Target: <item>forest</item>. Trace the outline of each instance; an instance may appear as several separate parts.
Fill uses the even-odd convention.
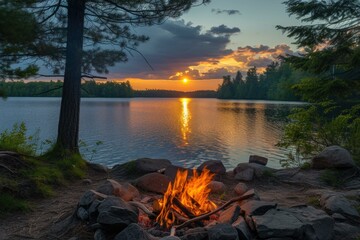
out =
[[[304,78],[311,75],[302,71],[294,69],[290,64],[282,62],[273,62],[272,64],[268,65],[266,69],[263,73],[258,73],[257,67],[252,67],[248,69],[245,79],[243,78],[242,74],[239,70],[234,79],[229,76],[223,76],[223,82],[217,90],[218,98],[223,99],[250,99],[296,101],[301,100],[300,96],[295,94],[295,92],[292,88],[293,85],[300,82]]]

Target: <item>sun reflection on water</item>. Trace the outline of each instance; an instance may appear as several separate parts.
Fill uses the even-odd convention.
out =
[[[186,98],[181,98],[180,101],[182,105],[181,118],[181,128],[182,138],[185,145],[187,145],[189,144],[188,139],[189,135],[191,132],[191,130],[189,125],[191,118],[191,114],[188,105],[191,100],[192,99]]]

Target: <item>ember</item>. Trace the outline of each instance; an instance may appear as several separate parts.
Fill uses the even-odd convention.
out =
[[[194,168],[192,177],[188,180],[188,171],[178,171],[175,180],[173,184],[169,183],[167,190],[164,195],[163,199],[159,201],[161,208],[160,213],[156,219],[160,225],[168,228],[172,226],[177,219],[182,218],[191,218],[208,212],[213,210],[217,207],[216,204],[209,200],[208,196],[210,192],[208,185],[212,180],[214,176],[209,170],[205,169],[199,175]]]

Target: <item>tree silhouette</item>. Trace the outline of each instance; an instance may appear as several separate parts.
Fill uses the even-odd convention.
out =
[[[56,149],[65,150],[70,153],[78,153],[79,116],[80,108],[80,88],[82,75],[95,71],[99,73],[108,73],[108,66],[112,66],[117,62],[126,61],[128,52],[136,51],[138,44],[149,39],[145,36],[132,34],[132,26],[147,26],[161,23],[168,17],[177,17],[195,5],[209,2],[209,0],[93,0],[51,0],[47,1],[35,0],[30,1],[24,0],[17,0],[15,5],[19,11],[25,11],[34,16],[39,26],[38,36],[32,43],[30,48],[20,55],[27,57],[39,57],[45,65],[52,68],[56,74],[64,71],[64,80],[56,146]],[[1,3],[5,8],[13,1],[5,0]]]

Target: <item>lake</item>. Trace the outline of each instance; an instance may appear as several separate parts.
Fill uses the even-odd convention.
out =
[[[134,98],[130,99],[92,98],[84,98],[81,105],[80,138],[87,145],[81,147],[81,152],[90,161],[110,166],[143,157],[168,159],[177,165],[188,167],[197,166],[207,160],[222,160],[227,169],[231,169],[239,163],[248,161],[249,155],[256,154],[269,158],[268,167],[280,168],[279,160],[286,157],[287,150],[275,146],[281,137],[286,116],[292,108],[296,107],[302,103],[291,102],[257,101],[177,98]],[[46,139],[54,140],[56,136],[60,104],[60,98],[9,98],[5,101],[0,100],[0,131],[11,128],[14,123],[24,121],[31,134],[39,130],[40,142]],[[44,151],[45,145],[39,144],[39,151]],[[101,145],[95,145],[99,141],[103,141]]]

